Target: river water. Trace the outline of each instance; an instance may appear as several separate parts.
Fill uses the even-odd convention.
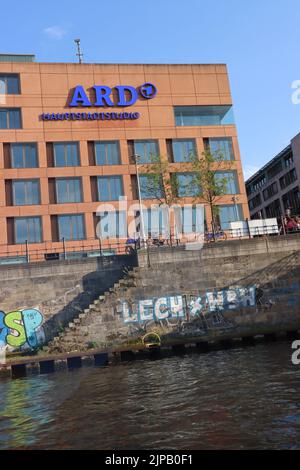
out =
[[[300,449],[300,367],[291,364],[291,342],[276,342],[207,353],[168,357],[153,361],[147,360],[124,363],[106,368],[86,367],[72,371],[62,371],[47,375],[38,375],[16,380],[0,380],[0,449],[172,449],[182,450],[203,449]]]

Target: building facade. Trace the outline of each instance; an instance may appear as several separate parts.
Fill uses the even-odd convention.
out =
[[[19,56],[2,56],[0,63],[0,254],[2,258],[24,254],[24,244],[29,245],[32,253],[54,252],[61,249],[62,240],[66,249],[98,249],[99,243],[95,228],[99,220],[98,204],[107,204],[107,213],[112,207],[117,209],[117,238],[127,238],[126,224],[137,215],[120,209],[118,199],[126,196],[128,206],[138,202],[138,181],[143,202],[148,208],[152,202],[147,193],[147,176],[141,172],[137,181],[137,166],[134,155],[138,155],[141,163],[147,163],[152,155],[157,155],[168,164],[168,171],[175,174],[179,184],[188,184],[189,172],[188,156],[192,153],[200,157],[205,148],[222,152],[227,160],[231,160],[230,170],[223,169],[230,177],[227,194],[218,200],[220,223],[226,230],[230,221],[248,217],[248,208],[237,137],[232,110],[232,101],[226,65],[221,64],[213,65],[161,65],[36,63],[30,55],[21,60]],[[185,194],[179,201],[186,204],[193,204],[192,195]],[[110,239],[109,222],[103,229],[103,239]],[[211,221],[210,207],[204,207],[208,228]]]
[[[300,182],[299,178],[300,174],[300,133],[292,139],[290,144],[262,168],[246,181],[246,188],[250,213],[252,219],[276,217],[279,218],[285,215],[288,209],[294,215],[300,215],[300,191],[299,193]]]

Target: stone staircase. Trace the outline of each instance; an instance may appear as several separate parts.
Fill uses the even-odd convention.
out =
[[[119,340],[124,340],[129,329],[123,325],[121,312],[116,311],[116,305],[119,298],[125,295],[129,289],[136,286],[135,281],[135,276],[139,268],[135,268],[127,273],[126,277],[120,280],[112,287],[102,295],[95,299],[93,303],[69,323],[67,327],[65,328],[45,346],[43,347],[43,351],[52,353],[59,352],[64,352],[80,350],[82,351],[87,349],[107,347],[111,341],[115,343]],[[118,335],[110,334],[114,329],[118,331]]]

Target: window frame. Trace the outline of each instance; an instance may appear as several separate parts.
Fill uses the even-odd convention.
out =
[[[190,162],[189,156],[194,152],[193,154],[196,158],[198,155],[196,139],[194,138],[180,138],[178,139],[173,139],[171,140],[172,150],[173,163],[181,163]],[[177,144],[181,143],[183,148],[184,143],[188,143],[186,142],[192,142],[193,144],[193,151],[190,151],[188,155],[187,155],[182,159],[178,160],[177,161],[175,157],[174,144],[177,143]],[[183,155],[184,153],[181,149],[181,154]]]
[[[117,140],[106,140],[104,141],[95,141],[94,144],[95,158],[95,162],[96,166],[106,166],[121,165],[121,159],[120,142]],[[109,163],[108,160],[108,146],[110,145],[113,144],[116,146],[117,154],[117,158],[118,162],[116,163]],[[97,160],[97,146],[104,145],[105,145],[105,162],[107,163],[98,163]]]
[[[38,147],[37,143],[33,142],[25,142],[21,143],[17,142],[13,142],[15,143],[11,143],[10,154],[10,164],[12,169],[33,168],[39,168],[39,162]],[[28,147],[30,146],[34,147],[35,151],[35,154],[36,166],[25,166],[27,165],[21,166],[15,166],[13,165],[14,159],[14,148],[21,147],[22,149],[22,159],[23,163],[26,163],[26,147]]]
[[[84,213],[75,213],[71,214],[61,214],[57,215],[57,225],[59,241],[62,241],[63,239],[64,238],[65,241],[76,241],[85,240],[86,238],[86,226]],[[61,236],[60,229],[60,219],[64,218],[78,218],[79,221],[79,216],[82,221],[82,238],[69,238],[63,237]],[[68,225],[73,229],[74,225],[74,224],[69,223]],[[77,223],[77,227],[78,229],[78,225]]]
[[[5,83],[5,87],[4,94],[9,95],[20,95],[21,93],[21,87],[20,74],[16,73],[5,73],[1,72],[0,75],[0,81],[2,81]],[[10,93],[8,89],[8,80],[10,77],[17,78],[18,80],[18,92],[16,93]],[[1,93],[1,88],[0,91]]]
[[[0,131],[7,130],[23,129],[22,120],[22,111],[20,107],[9,107],[7,108],[0,108],[0,113],[4,111],[6,112],[6,118],[5,116],[7,127],[0,127]],[[10,127],[11,122],[10,113],[12,111],[18,111],[19,113],[19,122],[20,126],[18,127]],[[0,122],[1,124],[1,119]]]
[[[13,179],[12,182],[12,198],[13,206],[23,206],[40,205],[41,203],[40,178],[28,178],[26,179]],[[29,192],[27,188],[27,185],[33,182],[37,182],[38,184],[38,188],[37,201],[39,202],[29,202],[27,201]],[[24,183],[24,199],[25,203],[23,204],[16,204],[16,199],[15,194],[16,196],[15,187],[15,183]]]
[[[17,233],[16,222],[22,220],[26,220],[30,219],[35,220],[33,219],[39,220],[39,233],[40,237],[39,241],[31,241],[27,239],[27,244],[42,243],[43,241],[43,236],[42,217],[40,216],[23,216],[19,217],[14,217],[14,221],[13,225],[14,231],[14,244],[24,244],[26,243],[26,239],[22,242],[17,241]],[[28,230],[28,223],[27,226],[27,233],[29,233]],[[34,228],[34,233],[36,233],[36,231]]]
[[[124,186],[123,175],[101,175],[97,176],[97,196],[98,202],[102,202],[117,201],[119,200],[119,198],[124,196]],[[111,184],[110,180],[119,180],[120,182],[120,187],[121,191],[117,199],[115,198],[111,198],[112,195]],[[108,199],[103,199],[101,195],[99,182],[101,181],[109,181],[108,187],[109,197]]]
[[[80,203],[84,202],[83,201],[82,177],[58,177],[56,178],[55,179],[55,198],[56,204],[61,204]],[[59,201],[58,192],[58,182],[62,182],[63,181],[67,182],[66,183],[66,189],[65,193],[70,193],[70,190],[69,185],[71,181],[78,181],[79,183],[79,187],[80,199],[78,202],[77,200]]]
[[[60,141],[58,142],[53,142],[53,164],[55,168],[64,168],[68,167],[70,168],[75,167],[79,167],[81,164],[80,153],[80,149],[79,142],[77,141],[71,141],[63,142],[65,141]],[[66,146],[71,145],[75,148],[76,148],[77,156],[77,161],[75,165],[68,165],[66,164],[68,156],[67,154],[68,150]],[[65,164],[63,165],[57,165],[57,157],[56,153],[57,151],[56,147],[59,145],[64,146],[64,160]]]
[[[159,156],[160,154],[159,142],[158,139],[135,139],[137,140],[133,140],[133,143],[134,155],[138,155],[141,156],[139,152],[136,149],[136,144],[144,144],[144,156],[145,154],[145,145],[150,144],[154,144],[156,148],[156,154],[154,154],[150,153],[148,156],[148,150],[147,153],[147,157],[144,161],[144,159],[136,159],[136,163],[139,164],[151,164],[151,158],[149,161],[148,158],[152,156],[150,155]]]

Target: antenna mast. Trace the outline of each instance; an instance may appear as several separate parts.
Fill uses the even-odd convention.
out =
[[[80,39],[75,39],[74,41],[77,45],[77,51],[78,51],[76,55],[78,56],[78,62],[81,64],[83,61],[83,55],[80,44]]]

